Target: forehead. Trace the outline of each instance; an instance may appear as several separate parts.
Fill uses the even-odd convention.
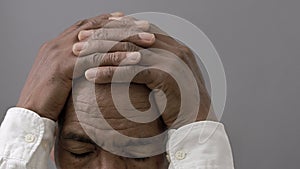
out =
[[[81,112],[75,111],[70,111],[66,114],[65,121],[62,127],[62,131],[67,132],[80,133],[78,134],[91,136],[91,134],[96,135],[96,133],[101,135],[106,132],[111,134],[111,131],[116,131],[121,134],[128,136],[128,137],[141,138],[151,137],[159,134],[164,130],[164,126],[160,119],[157,119],[151,122],[147,123],[138,123],[134,122],[122,117],[118,118],[117,117],[105,118],[102,116],[97,116],[89,114],[89,112],[79,111]]]
[[[123,111],[129,110],[130,106],[125,104],[130,103],[135,107],[132,107],[140,111],[144,111],[150,108],[151,104],[150,105],[149,99],[150,89],[144,85],[130,84],[130,87],[126,84],[115,84],[113,89],[110,84],[95,85],[85,80],[81,80],[76,82],[74,86],[73,85],[72,97],[69,98],[69,102],[72,102],[73,105],[69,104],[67,107],[67,109],[74,107],[77,110],[89,111],[89,113],[99,112],[99,108],[104,116],[114,115],[118,112],[116,109],[115,104],[122,105],[117,107]],[[129,98],[123,97],[129,94]],[[114,91],[112,95],[112,90]],[[156,111],[152,113],[157,113]],[[122,98],[121,100],[118,98]],[[116,103],[116,99],[118,102]]]
[[[77,94],[69,99],[66,109],[65,116],[65,121],[62,130],[62,134],[73,133],[86,136],[90,138],[99,145],[107,145],[117,147],[137,145],[140,146],[139,149],[154,149],[153,145],[142,143],[145,146],[141,147],[139,141],[133,144],[132,140],[120,139],[119,135],[121,134],[129,137],[138,138],[146,138],[155,136],[163,132],[164,128],[163,124],[159,118],[149,123],[137,123],[124,118],[115,107],[111,97],[110,85],[102,85],[95,88],[96,98],[94,101],[90,96],[92,91],[86,89],[90,84],[81,85],[80,87],[76,89]],[[130,86],[130,98],[132,103],[135,108],[144,111],[150,108],[149,97],[149,91],[145,86],[139,85]],[[130,111],[125,105],[121,110]],[[150,113],[157,113],[157,110],[153,109]],[[120,85],[119,89],[122,91],[124,86]]]
[[[108,130],[112,128],[126,134],[132,134],[131,130],[135,130],[136,137],[143,137],[147,135],[139,136],[139,134],[145,134],[157,131],[157,130],[163,126],[159,119],[153,121],[149,123],[137,123],[125,118],[137,109],[138,113],[133,115],[143,118],[147,116],[159,116],[156,106],[151,105],[149,101],[149,96],[150,90],[146,86],[142,85],[131,84],[128,91],[125,84],[118,84],[114,89],[118,95],[113,97],[123,98],[125,92],[129,92],[129,106],[125,100],[126,98],[119,100],[117,109],[111,93],[111,84],[101,85],[96,85],[84,80],[82,80],[74,84],[72,95],[69,99],[65,111],[66,111],[65,120],[65,126],[69,123],[73,125],[78,125],[79,122],[84,124],[92,128],[99,129]],[[103,125],[106,123],[110,124],[107,126]]]

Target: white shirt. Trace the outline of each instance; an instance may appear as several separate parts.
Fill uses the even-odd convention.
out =
[[[36,113],[26,109],[20,108],[12,108],[8,110],[5,118],[0,127],[0,169],[52,169],[49,165],[49,155],[54,143],[55,122],[46,118],[42,118]],[[169,169],[234,169],[233,160],[231,149],[227,135],[222,124],[217,122],[207,121],[200,121],[184,126],[176,130],[174,129],[169,131],[168,148],[167,156],[170,162]]]

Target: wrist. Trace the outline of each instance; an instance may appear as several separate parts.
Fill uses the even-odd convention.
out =
[[[42,117],[50,119],[54,121],[57,121],[59,115],[64,106],[71,89],[71,85],[67,85],[57,81],[53,82],[44,83],[44,82],[48,82],[46,80],[42,83],[35,83],[35,84],[31,86],[27,85],[23,90],[16,106],[19,107],[27,109],[35,112]]]
[[[47,113],[47,111],[45,110],[39,109],[41,108],[36,108],[35,106],[23,104],[22,103],[18,103],[16,106],[16,107],[25,109],[33,112],[37,114],[41,117],[49,119],[55,121],[57,121],[57,118],[52,115],[54,113]]]

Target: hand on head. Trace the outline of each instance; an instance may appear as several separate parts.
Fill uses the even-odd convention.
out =
[[[193,122],[206,119],[210,108],[210,99],[205,87],[204,81],[194,55],[188,47],[178,42],[154,25],[146,21],[124,16],[121,12],[103,15],[80,21],[67,29],[56,38],[46,43],[41,47],[21,94],[17,106],[33,110],[43,117],[57,121],[61,117],[60,133],[57,142],[57,157],[61,157],[58,163],[65,164],[71,168],[77,167],[81,168],[102,165],[106,165],[111,168],[116,167],[120,169],[120,163],[131,168],[158,168],[158,164],[166,168],[164,156],[160,155],[138,161],[121,157],[100,149],[91,138],[101,140],[98,136],[102,136],[110,130],[96,121],[101,119],[90,115],[95,112],[95,107],[100,107],[103,117],[110,125],[121,133],[134,137],[147,137],[156,135],[166,128],[177,128]],[[121,105],[125,112],[131,109],[121,104],[131,102],[138,111],[145,111],[149,109],[149,93],[153,91],[150,98],[155,104],[149,112],[162,116],[150,123],[142,124],[128,120],[117,111],[111,98],[116,97]],[[79,120],[77,112],[72,106],[79,105],[79,111],[86,121],[84,123],[89,131],[98,132],[88,136]],[[90,86],[96,83],[96,87],[98,104],[93,105],[89,94]],[[77,87],[78,95],[71,94],[73,80]],[[117,87],[112,89],[118,94],[112,96],[110,83],[118,83]],[[132,99],[121,101],[122,96],[131,93]],[[135,83],[129,87],[131,91],[127,91],[122,83]],[[90,82],[80,79],[83,75]],[[102,139],[101,143],[107,144],[107,140]],[[115,136],[108,134],[111,138]]]
[[[176,128],[195,121],[206,120],[210,109],[210,99],[199,67],[195,57],[190,49],[186,46],[180,43],[156,26],[146,21],[141,21],[129,16],[123,16],[119,17],[110,17],[108,25],[100,29],[84,30],[79,33],[79,39],[84,39],[73,45],[73,52],[81,56],[94,56],[100,54],[96,52],[103,52],[99,55],[111,55],[114,60],[121,60],[120,65],[107,64],[103,65],[99,64],[93,68],[88,69],[85,74],[87,80],[98,84],[117,83],[122,83],[131,82],[139,84],[143,84],[153,91],[155,99],[165,124],[170,128]],[[119,51],[129,51],[134,52],[136,56],[139,56],[137,62],[130,64],[127,59],[123,60],[118,57]],[[75,49],[77,45],[85,43],[85,48],[80,51]],[[123,28],[110,28],[112,25],[121,25]],[[142,40],[140,34],[150,36]],[[89,32],[88,36],[83,36],[84,32]],[[140,27],[135,23],[141,23]],[[145,39],[151,39],[149,42]],[[181,115],[180,112],[186,112]]]

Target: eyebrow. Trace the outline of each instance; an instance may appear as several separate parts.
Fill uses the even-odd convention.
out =
[[[97,144],[88,137],[80,134],[79,134],[71,132],[70,132],[66,134],[61,138],[68,140],[72,140],[80,142],[92,144],[96,145]]]

